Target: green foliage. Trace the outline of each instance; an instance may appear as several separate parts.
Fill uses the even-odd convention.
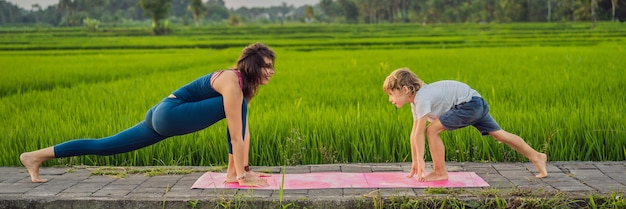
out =
[[[359,13],[358,9],[355,2],[354,1],[346,0],[338,0],[338,2],[341,7],[342,11],[345,16],[345,19],[346,23],[353,24],[358,23]]]
[[[153,167],[145,168],[123,167],[98,167],[91,171],[91,175],[102,175],[114,177],[119,178],[126,178],[130,174],[144,174],[149,177],[155,176],[168,175],[181,175],[188,174],[196,172],[208,172],[206,171],[218,172],[224,170],[226,166],[215,166],[209,169],[203,169],[189,168],[177,166],[168,166],[166,167]]]
[[[100,21],[96,19],[86,18],[83,21],[83,22],[85,26],[88,30],[88,31],[93,32],[97,31],[98,27],[98,26],[100,23]]]
[[[228,19],[229,15],[229,10],[225,6],[223,1],[219,0],[210,0],[205,4],[206,6],[206,13],[207,13],[206,17],[207,17],[209,21],[223,22],[223,21]]]
[[[196,23],[205,20],[214,24],[220,24],[228,19],[229,13],[241,17],[249,23],[264,24],[280,22],[281,24],[298,22],[355,23],[377,24],[382,23],[414,23],[423,24],[460,23],[515,23],[592,21],[624,21],[626,17],[625,2],[615,0],[568,0],[564,1],[550,0],[521,1],[507,0],[474,1],[460,0],[429,0],[413,1],[403,0],[385,1],[363,0],[321,0],[312,5],[287,6],[285,2],[280,5],[267,5],[263,7],[242,6],[231,11],[225,7],[223,0],[173,0],[166,17],[174,24],[187,25],[190,17],[188,9],[192,8]],[[36,4],[26,8],[20,8],[9,2],[0,1],[0,25],[28,27],[35,25],[45,25],[69,27],[80,26],[84,18],[89,17],[100,20],[103,27],[107,26],[115,28],[121,25],[143,25],[145,19],[141,14],[142,8],[138,6],[139,0],[118,0],[96,1],[60,0],[57,5],[44,8]],[[312,13],[311,8],[321,9]]]
[[[237,15],[231,15],[229,16],[227,21],[230,26],[238,26],[242,24],[242,22],[243,22],[241,17]]]
[[[152,21],[153,33],[156,35],[161,35],[169,32],[170,30],[167,25],[162,22],[169,14],[171,8],[171,4],[172,0],[139,0],[139,6],[144,9],[145,14],[150,17]]]
[[[185,205],[189,206],[194,209],[199,207],[200,203],[200,201],[195,199],[193,200],[189,200],[185,203],[188,203]]]
[[[607,195],[601,196],[603,195],[590,195],[587,201],[587,202],[590,207],[588,208],[613,208],[617,209],[618,208],[622,208],[626,207],[626,200],[624,197],[625,192],[612,192],[607,196]]]
[[[191,12],[195,22],[196,22],[196,26],[199,26],[199,23],[200,19],[204,14],[207,9],[205,5],[203,4],[202,0],[188,0],[189,2],[188,10]]]
[[[284,145],[280,144],[283,151],[281,152],[283,153],[284,165],[288,165],[290,166],[302,164],[305,152],[307,148],[304,146],[305,142],[305,138],[302,135],[299,130],[295,129],[291,129],[291,135],[286,137]]]

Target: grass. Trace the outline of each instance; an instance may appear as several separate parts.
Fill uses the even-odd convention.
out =
[[[427,82],[445,79],[453,79],[465,82],[477,89],[490,105],[491,113],[503,128],[524,138],[533,148],[547,153],[551,161],[620,161],[626,159],[626,134],[626,126],[623,121],[626,86],[622,68],[626,54],[624,47],[623,28],[607,23],[591,30],[583,24],[432,25],[425,28],[413,25],[351,26],[317,26],[220,28],[181,32],[180,36],[150,37],[119,35],[114,37],[104,34],[86,34],[68,29],[57,31],[22,31],[0,30],[0,61],[3,65],[0,81],[1,166],[17,166],[19,153],[55,145],[72,139],[106,137],[142,121],[147,110],[177,88],[204,74],[232,66],[244,45],[254,41],[266,42],[277,51],[276,73],[269,85],[262,87],[250,107],[249,117],[252,137],[250,164],[261,166],[354,162],[406,162],[410,160],[409,135],[412,119],[409,107],[397,109],[390,104],[381,87],[384,77],[395,68],[409,67]],[[226,127],[223,121],[203,131],[183,136],[178,136],[139,150],[112,156],[84,156],[50,160],[43,165],[146,166],[202,166],[227,163],[227,155],[225,135]],[[481,137],[472,127],[442,134],[446,149],[446,160],[454,161],[526,162],[525,158],[506,146],[488,137]],[[105,47],[100,50],[75,50],[87,38],[89,45]],[[10,48],[20,44],[43,46],[39,48],[20,51]],[[154,47],[123,48],[117,47],[108,48],[107,38],[115,46],[137,45]],[[227,43],[225,48],[214,47],[217,42]],[[441,41],[436,44],[418,40]],[[198,43],[209,45],[194,48]],[[168,49],[154,49],[160,46]]]
[[[147,168],[141,167],[105,167],[101,167],[87,168],[91,170],[91,175],[100,175],[109,176],[117,178],[125,178],[129,175],[134,174],[143,174],[149,177],[155,176],[166,175],[181,175],[188,174],[196,172],[218,172],[227,168],[224,166],[216,166],[206,169],[202,169],[183,167],[178,166],[156,167],[151,167]]]
[[[368,194],[372,196],[357,197],[353,199],[340,201],[341,204],[324,201],[311,201],[307,199],[291,199],[261,204],[265,207],[280,208],[327,208],[331,203],[333,207],[344,206],[349,206],[353,208],[442,208],[450,209],[471,208],[583,208],[621,208],[626,206],[626,202],[623,197],[624,192],[614,192],[606,194],[581,194],[575,195],[558,192],[549,192],[515,188],[506,190],[488,189],[472,189],[468,190],[458,189],[447,189],[436,189],[435,194],[427,193],[416,196],[407,196],[398,194],[382,195],[378,189]],[[207,206],[214,205],[219,208],[254,208],[260,206],[257,198],[249,192],[238,194],[221,196],[217,199],[195,202],[194,205],[202,204]]]

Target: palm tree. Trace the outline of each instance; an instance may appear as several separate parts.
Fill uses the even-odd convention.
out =
[[[596,12],[598,5],[597,0],[592,0],[590,1],[591,5],[590,6],[591,10],[592,26],[592,28],[595,27],[596,21]]]
[[[171,0],[140,0],[139,6],[144,9],[146,14],[151,17],[152,21],[153,32],[156,36],[168,32],[168,29],[162,26],[161,21],[167,17],[169,13],[171,6]]]
[[[306,5],[305,9],[304,10],[304,14],[306,18],[306,21],[309,22],[313,20],[314,16],[314,8],[310,5]]]
[[[31,5],[32,9],[32,12],[36,12],[35,11],[38,13],[34,15],[35,17],[35,21],[36,19],[35,23],[37,24],[39,22],[38,19],[39,19],[38,17],[41,10],[41,6],[40,5],[36,3],[37,4],[33,4]]]
[[[59,11],[64,13],[65,22],[66,26],[69,26],[70,24],[70,17],[72,14],[75,8],[75,2],[74,2],[71,0],[60,0],[58,4]]]
[[[197,28],[199,26],[199,22],[201,19],[204,13],[207,9],[205,5],[202,2],[202,0],[189,0],[190,3],[188,7],[188,10],[191,12],[195,22]]]
[[[612,21],[615,21],[616,17],[615,19],[616,8],[618,1],[619,0],[611,0],[612,8]]]

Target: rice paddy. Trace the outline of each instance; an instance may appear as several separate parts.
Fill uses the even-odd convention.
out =
[[[142,121],[146,111],[179,87],[202,75],[233,66],[243,46],[257,41],[267,44],[277,52],[276,73],[250,104],[251,164],[265,166],[352,162],[410,162],[409,136],[412,123],[410,107],[395,108],[382,90],[382,81],[394,69],[408,67],[427,83],[447,79],[460,80],[477,89],[490,105],[492,115],[504,129],[522,137],[535,149],[547,153],[550,161],[620,161],[626,159],[626,95],[625,57],[626,29],[618,23],[602,23],[591,29],[588,24],[535,24],[439,25],[305,25],[204,28],[181,28],[170,36],[158,37],[143,35],[142,29],[127,29],[90,33],[81,28],[69,29],[0,29],[0,134],[0,166],[18,166],[20,153],[50,146],[73,139],[106,137]],[[222,121],[203,131],[171,138],[139,150],[111,156],[84,156],[50,160],[45,165],[71,164],[129,166],[162,165],[214,165],[227,163],[226,122]],[[522,162],[527,160],[507,146],[480,134],[472,127],[442,134],[448,161]]]

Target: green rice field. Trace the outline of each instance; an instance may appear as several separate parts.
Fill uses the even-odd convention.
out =
[[[375,162],[410,162],[409,136],[413,119],[408,105],[399,109],[390,103],[382,88],[383,79],[394,69],[408,67],[427,83],[445,79],[460,80],[477,89],[490,105],[492,115],[504,129],[522,137],[534,148],[547,154],[550,161],[624,161],[626,156],[626,26],[618,23],[601,23],[592,28],[589,23],[533,23],[525,24],[376,25],[306,25],[185,28],[176,29],[172,35],[158,37],[149,35],[145,28],[123,28],[91,33],[82,28],[47,29],[25,28],[0,28],[0,166],[20,166],[19,154],[74,139],[106,137],[142,121],[147,110],[179,87],[202,75],[233,66],[243,46],[257,41],[267,44],[277,52],[276,73],[250,104],[251,164],[269,166],[307,164]],[[226,122],[222,121],[205,130],[184,136],[173,137],[137,151],[109,156],[84,156],[50,160],[44,165],[93,165],[132,166],[161,165],[221,165],[227,162]],[[443,133],[447,161],[526,162],[525,158],[507,146],[481,134],[472,127]]]

